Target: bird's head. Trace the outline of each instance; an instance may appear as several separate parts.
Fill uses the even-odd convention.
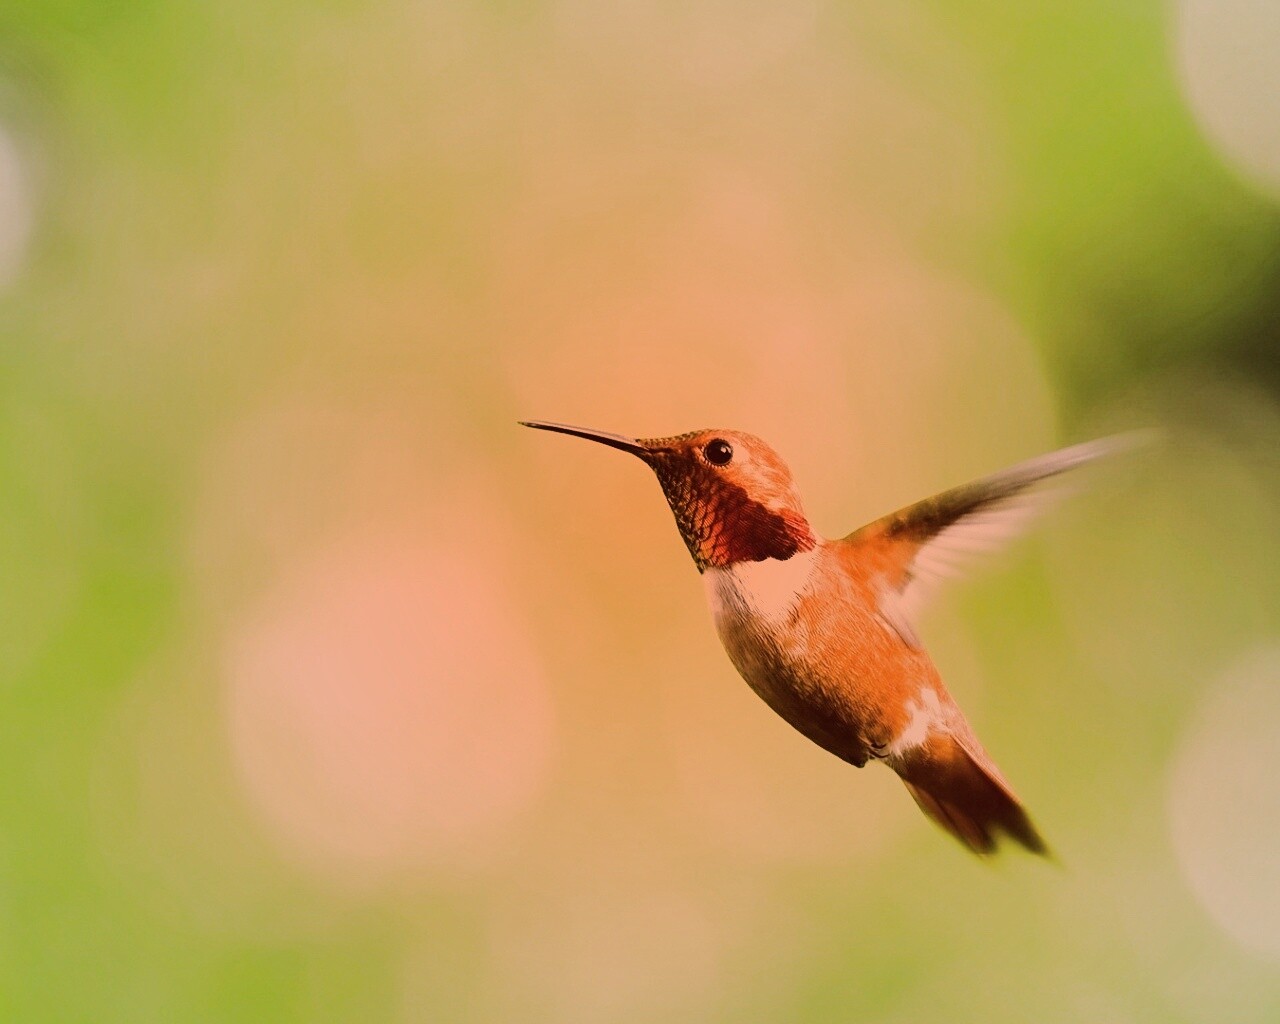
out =
[[[642,439],[542,421],[527,421],[526,426],[578,436],[635,454],[655,471],[681,533],[700,572],[712,567],[724,567],[740,561],[784,560],[818,543],[805,515],[788,467],[772,448],[761,439],[741,431],[718,429],[699,430],[670,437]]]

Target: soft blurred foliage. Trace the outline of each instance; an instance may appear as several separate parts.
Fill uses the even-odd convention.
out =
[[[1272,0],[1139,0],[607,3],[6,0],[0,7],[0,767],[0,1020],[29,1022],[458,1021],[1249,1022],[1280,1019],[1280,9]],[[925,821],[887,770],[852,771],[796,736],[746,689],[718,647],[693,569],[644,467],[610,450],[517,429],[519,417],[543,417],[651,436],[716,424],[758,432],[790,459],[817,527],[836,536],[903,503],[1065,442],[1136,425],[1162,426],[1165,443],[1110,469],[986,573],[949,591],[924,628],[943,673],[1059,853],[1061,869],[1015,856],[981,865]]]

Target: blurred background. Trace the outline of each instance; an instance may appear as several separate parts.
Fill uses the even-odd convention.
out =
[[[511,3],[5,0],[0,18],[0,1020],[28,1022],[1046,1022],[1226,1024],[1280,1019],[1280,64],[1280,7],[1270,0],[975,2],[776,0]],[[716,424],[760,433],[790,461],[817,529],[838,536],[897,506],[1065,443],[1132,426],[1162,426],[1165,444],[1114,466],[982,574],[951,588],[923,625],[943,674],[1062,859],[1061,869],[1015,855],[978,863],[921,817],[890,771],[853,771],[792,733],[740,681],[715,640],[699,582],[651,474],[617,452],[515,427],[536,416],[651,437]]]

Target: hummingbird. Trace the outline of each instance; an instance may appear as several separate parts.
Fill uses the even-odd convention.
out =
[[[1020,530],[1045,502],[1043,482],[1131,444],[1124,436],[1091,441],[1055,451],[907,506],[836,540],[822,538],[810,525],[787,463],[762,439],[738,430],[708,429],[648,440],[545,421],[521,421],[521,425],[585,438],[637,456],[654,471],[703,583],[718,636],[737,671],[770,708],[808,739],[856,768],[879,760],[897,773],[924,814],[979,856],[993,853],[1005,839],[1046,857],[1050,851],[1011,786],[983,748],[920,641],[918,615],[940,582],[963,567],[968,555],[997,547]]]

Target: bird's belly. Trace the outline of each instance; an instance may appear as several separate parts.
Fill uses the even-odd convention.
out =
[[[845,760],[861,766],[868,758],[869,734],[874,732],[874,710],[868,703],[869,694],[861,683],[856,657],[832,657],[832,647],[848,648],[841,638],[832,636],[803,609],[808,588],[798,586],[789,600],[776,594],[763,602],[750,587],[751,578],[724,570],[708,570],[708,596],[718,634],[733,664],[755,692],[786,721],[812,741]],[[845,629],[852,625],[846,616]]]

